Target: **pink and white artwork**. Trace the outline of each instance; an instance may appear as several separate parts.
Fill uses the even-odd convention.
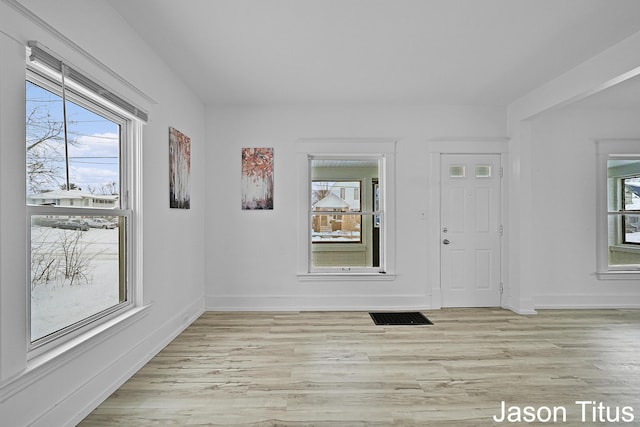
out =
[[[274,152],[273,148],[242,148],[241,196],[243,210],[273,210],[273,166]]]

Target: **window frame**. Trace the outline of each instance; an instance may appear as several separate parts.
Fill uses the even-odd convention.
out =
[[[74,206],[41,206],[29,204],[25,198],[27,231],[26,235],[27,275],[26,291],[27,295],[27,358],[32,359],[69,342],[84,334],[90,334],[101,329],[121,316],[127,317],[142,305],[141,230],[141,180],[142,176],[141,149],[143,121],[112,103],[94,94],[68,78],[65,81],[67,100],[118,124],[120,128],[119,169],[119,202],[117,207],[113,208]],[[124,290],[127,296],[124,301],[69,325],[57,331],[32,341],[31,332],[31,238],[31,218],[37,215],[76,216],[80,215],[93,216],[115,216],[125,219],[119,222],[125,227],[118,227],[120,246],[118,250],[120,262],[124,263]],[[25,77],[25,83],[30,82],[57,95],[61,95],[61,75],[45,66],[27,61]]]
[[[596,278],[603,280],[619,279],[623,280],[640,278],[640,266],[632,265],[609,265],[609,219],[612,215],[621,216],[623,211],[611,212],[609,208],[609,190],[608,161],[613,160],[640,160],[640,140],[619,139],[621,140],[596,140],[596,234]],[[629,251],[640,252],[639,245],[623,244]]]
[[[620,212],[621,216],[622,240],[622,244],[627,245],[640,245],[640,242],[630,242],[626,240],[627,238],[626,228],[627,224],[627,215],[640,215],[640,210],[634,210],[626,208],[625,188],[625,181],[628,179],[640,179],[640,174],[636,174],[627,176],[620,177],[620,196],[622,203],[622,209]]]
[[[305,280],[394,280],[396,263],[395,256],[395,161],[396,141],[387,139],[302,139],[297,142],[298,195],[299,204],[298,239],[298,279]],[[381,220],[384,224],[380,231],[380,262],[378,267],[346,267],[312,268],[312,251],[310,214],[312,177],[310,159],[378,160],[379,164],[378,183],[380,190],[380,204]],[[374,212],[366,210],[360,192],[362,213],[371,214],[373,222],[375,218]],[[355,248],[354,244],[346,243],[342,245],[330,246],[335,247]],[[344,178],[348,180],[355,181],[360,179],[355,177]],[[320,244],[319,248],[328,248]],[[363,182],[363,186],[369,185]]]

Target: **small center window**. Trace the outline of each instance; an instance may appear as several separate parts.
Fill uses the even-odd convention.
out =
[[[384,213],[381,209],[379,176],[382,158],[333,158],[311,157],[309,161],[311,173],[310,206],[309,214],[310,226],[310,271],[342,271],[380,269],[381,264],[381,231]]]
[[[395,161],[396,141],[381,139],[304,139],[297,142],[298,193],[299,197],[298,222],[298,279],[305,281],[325,281],[396,280],[395,225]]]

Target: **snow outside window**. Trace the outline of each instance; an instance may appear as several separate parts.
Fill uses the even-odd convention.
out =
[[[130,190],[128,148],[133,134],[133,121],[100,99],[66,86],[63,102],[61,79],[29,69],[26,82],[26,198],[28,221],[28,258],[30,262],[30,280],[28,286],[30,305],[30,341],[32,349],[57,340],[71,332],[82,330],[111,318],[133,303],[130,266],[132,211],[129,200]]]

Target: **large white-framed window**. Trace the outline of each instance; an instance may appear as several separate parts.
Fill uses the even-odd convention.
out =
[[[630,278],[640,276],[640,140],[601,140],[596,142],[597,152],[597,273],[599,278]]]
[[[139,267],[140,233],[140,152],[143,120],[130,105],[81,74],[35,47],[34,54],[27,63],[25,87],[26,158],[27,270],[29,352],[32,357],[101,325],[141,304],[141,271]]]
[[[395,272],[395,140],[334,140],[298,140],[298,159],[300,216],[298,228],[299,245],[298,274],[299,278],[359,277],[393,279]]]

